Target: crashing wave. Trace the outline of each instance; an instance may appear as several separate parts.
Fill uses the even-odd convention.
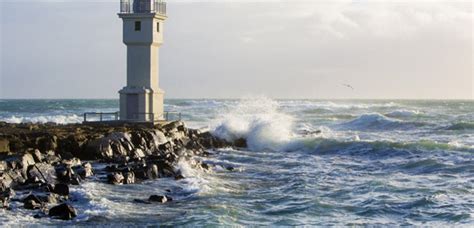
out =
[[[218,121],[213,130],[213,134],[228,141],[234,141],[238,139],[246,139],[248,148],[255,151],[271,150],[276,151],[280,150],[289,142],[294,135],[293,128],[293,119],[291,116],[278,112],[278,103],[268,98],[261,97],[256,99],[244,99],[235,107],[224,113]]]

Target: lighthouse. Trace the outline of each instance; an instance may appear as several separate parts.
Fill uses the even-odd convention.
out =
[[[163,42],[163,35],[164,23],[167,18],[166,13],[166,3],[161,0],[121,0],[120,11],[118,15],[123,21],[123,41],[127,48],[127,83],[125,87],[119,91],[120,97],[120,119],[124,121],[137,122],[153,122],[162,120],[164,111],[164,91],[159,88],[159,49]]]

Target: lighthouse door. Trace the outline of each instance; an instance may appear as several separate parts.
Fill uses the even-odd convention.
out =
[[[139,110],[138,105],[138,94],[128,94],[127,97],[127,119],[131,120],[134,119],[139,119],[138,110]]]

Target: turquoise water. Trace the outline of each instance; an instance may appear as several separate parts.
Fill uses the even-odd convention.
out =
[[[73,198],[80,215],[73,223],[92,225],[128,224],[133,225],[319,225],[422,225],[435,226],[456,225],[473,226],[474,219],[474,101],[466,101],[334,100],[274,100],[259,97],[237,100],[166,100],[166,110],[183,112],[183,117],[190,127],[210,129],[215,135],[228,139],[247,138],[248,148],[238,150],[226,149],[215,151],[215,155],[204,160],[216,166],[211,172],[190,168],[190,161],[182,161],[177,168],[182,170],[187,178],[180,181],[162,179],[131,186],[114,186],[93,182],[87,182],[73,189]],[[0,121],[15,122],[47,122],[70,123],[82,121],[82,113],[91,111],[116,112],[118,100],[0,100]],[[47,219],[35,220],[28,211],[18,209],[0,214],[1,224],[50,224],[61,225],[72,223]],[[134,203],[133,199],[140,199],[153,194],[162,194],[170,188],[175,202],[163,205],[143,205]],[[235,167],[233,171],[226,170],[230,166]]]

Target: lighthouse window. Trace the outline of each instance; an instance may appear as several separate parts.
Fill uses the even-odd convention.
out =
[[[141,21],[135,21],[135,31],[141,31]]]
[[[157,32],[160,32],[160,24],[161,23],[157,22]]]

